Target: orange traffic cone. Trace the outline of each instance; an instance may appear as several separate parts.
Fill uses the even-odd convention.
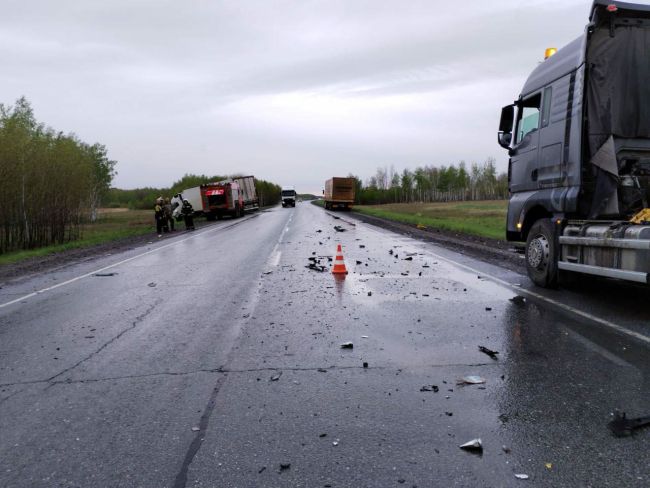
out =
[[[332,269],[332,274],[347,274],[348,272],[345,265],[344,259],[342,253],[342,248],[340,244],[338,244],[336,257],[335,258],[334,265]]]

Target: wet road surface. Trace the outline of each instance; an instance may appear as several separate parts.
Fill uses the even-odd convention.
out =
[[[39,276],[3,285],[0,291],[0,487],[205,487],[568,486],[647,486],[650,482],[650,428],[628,438],[614,438],[606,427],[613,409],[620,408],[631,416],[650,415],[650,328],[646,289],[618,283],[590,280],[561,291],[541,291],[530,286],[524,277],[471,258],[355,221],[349,214],[329,212],[305,203],[289,209],[276,208],[236,221],[224,220],[206,229]],[[344,280],[307,268],[312,257],[328,268],[340,242],[349,272]],[[457,446],[479,436],[483,443],[482,455],[464,451]],[[486,383],[459,386],[456,381],[468,375],[480,376]],[[477,350],[479,345],[499,352],[497,360]],[[349,340],[352,350],[339,347]]]

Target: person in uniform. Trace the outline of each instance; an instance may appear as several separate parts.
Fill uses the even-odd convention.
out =
[[[169,231],[173,232],[175,230],[174,227],[174,219],[172,213],[172,206],[169,198],[165,198],[163,208],[165,216],[165,219],[168,226]]]
[[[163,205],[163,199],[159,197],[156,201],[154,208],[154,214],[156,222],[156,226],[158,235],[158,237],[162,237],[163,228],[165,219]]]
[[[183,216],[185,222],[186,230],[195,230],[193,219],[193,213],[194,211],[192,206],[188,200],[184,199],[182,204],[181,213]]]

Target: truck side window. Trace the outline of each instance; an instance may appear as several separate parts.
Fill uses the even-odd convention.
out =
[[[541,97],[541,93],[519,102],[518,120],[517,125],[516,144],[520,143],[527,134],[539,128]]]
[[[542,121],[542,127],[548,126],[550,117],[550,111],[552,96],[552,87],[549,86],[544,89],[543,98]]]

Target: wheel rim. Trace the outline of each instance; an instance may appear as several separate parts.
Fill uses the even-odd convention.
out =
[[[540,270],[545,268],[549,257],[549,243],[547,239],[544,235],[540,234],[530,241],[527,254],[528,264],[535,269]]]

